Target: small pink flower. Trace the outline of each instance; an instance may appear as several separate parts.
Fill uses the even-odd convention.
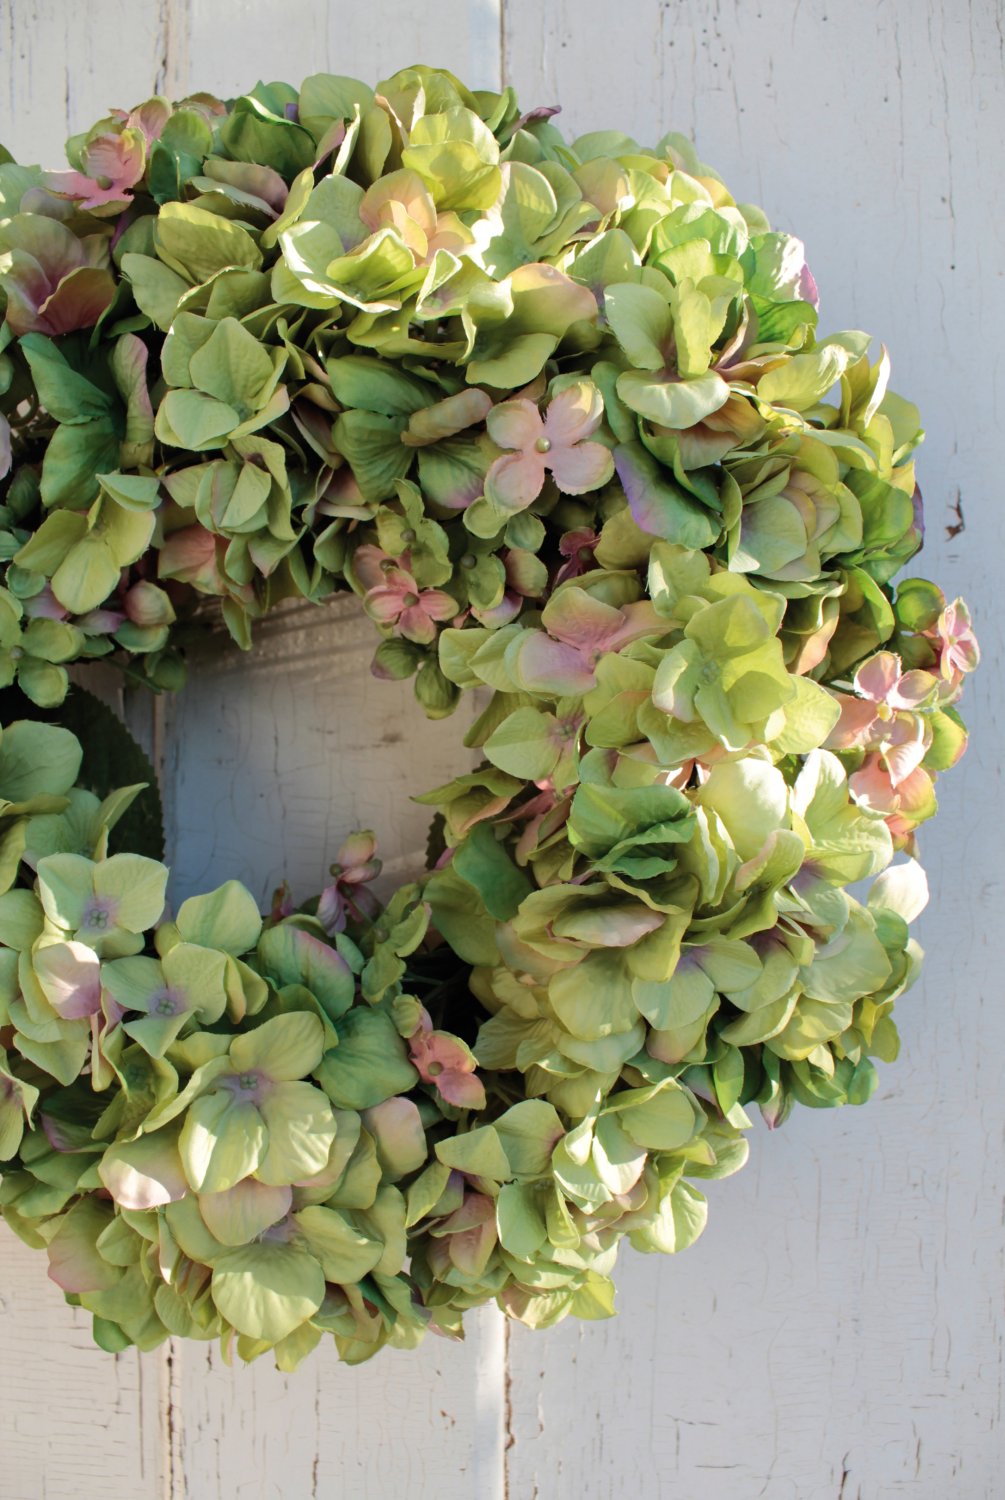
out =
[[[376,839],[371,831],[362,831],[351,834],[338,851],[337,859],[330,869],[334,881],[320,894],[317,915],[328,936],[345,931],[348,916],[373,920],[380,910],[376,897],[364,887],[379,875],[383,863],[375,857]]]
[[[644,635],[660,633],[665,624],[649,600],[631,603],[619,608],[593,596],[576,584],[569,584],[553,594],[542,614],[543,630],[527,630],[514,654],[514,667],[522,687],[530,691],[552,692],[559,696],[578,696],[596,686],[595,665],[602,655],[616,651]]]
[[[594,553],[600,539],[598,534],[591,529],[586,528],[565,533],[559,541],[559,552],[568,560],[560,566],[555,578],[555,586],[570,578],[579,576],[594,567]]]
[[[459,1108],[484,1108],[486,1101],[484,1086],[475,1074],[476,1061],[468,1048],[457,1038],[448,1033],[434,1030],[428,1013],[422,1008],[417,1029],[409,1039],[410,1056],[423,1081],[434,1086],[445,1101]]]
[[[146,143],[143,131],[127,128],[120,132],[108,132],[94,138],[86,147],[82,157],[84,172],[48,173],[47,186],[61,196],[76,199],[80,210],[92,210],[111,204],[129,203],[132,199],[131,189],[142,179],[146,166]]]
[[[963,676],[976,669],[980,659],[978,643],[974,633],[968,608],[960,597],[942,611],[931,634],[940,647],[939,671],[942,677],[957,687]]]
[[[458,613],[458,605],[451,596],[438,589],[421,590],[409,570],[410,562],[408,554],[395,559],[369,543],[358,549],[353,558],[353,565],[357,578],[368,587],[363,605],[369,615],[380,624],[391,626],[404,638],[423,645],[432,644],[436,637],[436,623],[450,619]]]
[[[900,657],[885,651],[876,654],[860,667],[854,678],[857,697],[842,693],[833,693],[841,708],[841,716],[826,743],[829,748],[846,748],[869,745],[889,737],[886,726],[891,724],[898,712],[916,713],[932,696],[937,683],[931,674],[920,669],[902,673]]]
[[[916,766],[904,774],[897,774],[897,769],[889,764],[889,757],[875,753],[867,756],[861,768],[849,777],[849,787],[858,803],[875,812],[881,813],[893,837],[898,840],[909,836],[920,822],[934,811],[934,799],[932,779],[922,767]]]
[[[493,462],[486,476],[485,495],[503,510],[517,512],[534,503],[542,488],[549,470],[560,490],[568,494],[582,494],[600,487],[612,478],[614,470],[612,454],[602,443],[587,441],[601,423],[604,409],[601,394],[590,380],[581,380],[561,391],[552,400],[543,419],[535,403],[519,397],[495,406],[486,416],[489,435],[499,447],[511,450]]]

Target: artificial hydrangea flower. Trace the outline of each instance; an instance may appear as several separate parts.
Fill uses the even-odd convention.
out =
[[[377,623],[389,627],[404,638],[421,644],[431,644],[436,638],[436,624],[451,618],[457,613],[456,600],[440,589],[421,589],[409,569],[408,555],[393,559],[372,546],[363,546],[356,553],[353,561],[357,576],[366,589],[363,603],[367,612]]]
[[[447,1033],[434,1030],[428,1012],[421,1007],[417,1027],[409,1038],[409,1055],[424,1082],[433,1085],[448,1104],[465,1109],[484,1109],[486,1099],[484,1085],[475,1075],[476,1060],[468,1047],[458,1038]]]
[[[549,471],[561,491],[579,496],[608,482],[615,471],[610,451],[599,442],[589,440],[603,419],[603,400],[597,388],[589,381],[579,381],[562,389],[550,400],[543,419],[536,404],[523,396],[492,407],[486,419],[489,434],[497,445],[510,451],[494,461],[486,477],[486,495],[505,512],[520,511],[533,503],[540,493]]]

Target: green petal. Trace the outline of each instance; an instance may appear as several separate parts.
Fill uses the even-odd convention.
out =
[[[287,1082],[274,1087],[261,1103],[261,1114],[268,1128],[268,1148],[258,1168],[258,1175],[263,1182],[274,1185],[291,1184],[314,1176],[326,1167],[336,1132],[335,1121],[330,1102],[321,1090],[303,1082]]]
[[[311,1248],[320,1261],[327,1281],[340,1285],[351,1285],[358,1281],[377,1265],[383,1253],[383,1243],[354,1228],[342,1214],[333,1209],[315,1206],[303,1210],[293,1216]]]
[[[252,1030],[235,1037],[230,1050],[231,1061],[236,1072],[260,1070],[266,1077],[276,1082],[286,1082],[305,1078],[317,1068],[321,1060],[324,1047],[324,1029],[320,1018],[314,1013],[299,1011],[277,1016]]]
[[[239,1333],[273,1344],[289,1335],[317,1311],[325,1295],[325,1276],[313,1255],[301,1246],[264,1241],[228,1251],[218,1259],[213,1271],[212,1296],[217,1309]]]
[[[180,907],[177,918],[178,929],[185,941],[208,948],[217,948],[238,957],[255,946],[261,933],[262,921],[257,904],[249,891],[236,880],[230,880],[211,892],[187,899]]]
[[[199,1195],[199,1210],[209,1230],[220,1243],[227,1246],[239,1246],[249,1243],[288,1214],[293,1196],[290,1188],[269,1186],[252,1178],[246,1178],[226,1191]]]
[[[179,1142],[179,1148],[188,1181],[197,1192],[218,1192],[230,1188],[257,1168],[265,1155],[269,1134],[255,1104],[239,1102],[229,1089],[219,1089],[213,1093],[193,1100],[186,1112]]]

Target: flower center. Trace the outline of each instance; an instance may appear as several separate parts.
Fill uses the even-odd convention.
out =
[[[257,1091],[260,1080],[260,1075],[255,1072],[247,1072],[238,1075],[237,1081],[241,1090],[245,1092],[253,1092]]]
[[[537,452],[541,454],[546,454],[551,451],[552,443],[549,438],[542,436],[534,442],[534,447]]]
[[[427,1066],[426,1070],[429,1076],[434,1078],[440,1075],[443,1071],[443,1064],[436,1061],[432,1061]]]
[[[707,684],[711,684],[719,680],[721,673],[721,669],[717,662],[710,661],[703,666],[700,673],[701,680]]]
[[[476,566],[477,560],[476,556],[469,552],[462,555],[460,559],[460,566],[466,570],[471,570]]]
[[[407,609],[415,607],[420,602],[418,597],[414,592],[409,592],[404,595],[402,599],[403,606]]]
[[[182,1008],[179,998],[168,989],[164,989],[154,996],[149,1007],[150,1013],[164,1017],[171,1017],[179,1013]]]
[[[87,904],[81,924],[81,930],[86,929],[98,934],[106,932],[114,925],[114,918],[115,906],[113,902],[97,899]]]

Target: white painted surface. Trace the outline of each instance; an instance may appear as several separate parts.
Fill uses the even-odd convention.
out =
[[[1001,7],[992,0],[830,0],[621,0],[506,0],[502,26],[495,4],[446,0],[422,14],[405,1],[254,0],[0,0],[0,66],[7,90],[0,137],[21,158],[53,160],[61,138],[112,103],[138,100],[161,74],[174,94],[192,86],[227,90],[326,68],[374,79],[418,58],[448,66],[478,85],[514,81],[525,104],[563,102],[565,129],[621,128],[653,141],[668,127],[688,131],[735,191],[805,238],[829,326],[877,329],[891,347],[897,388],[920,404],[930,433],[920,468],[930,527],[921,569],[973,602],[986,656],[966,707],[975,743],[944,789],[942,815],[923,841],[935,898],[919,932],[930,953],[924,983],[899,1007],[905,1054],[864,1112],[797,1114],[774,1139],[759,1131],[748,1170],[713,1189],[711,1226],[697,1248],[676,1262],[624,1256],[618,1321],[532,1335],[513,1329],[506,1357],[499,1319],[484,1313],[465,1348],[429,1342],[418,1356],[388,1354],[355,1372],[317,1358],[290,1379],[262,1366],[232,1373],[199,1349],[114,1360],[95,1351],[30,1252],[0,1240],[0,1498],[84,1500],[111,1495],[197,1500],[329,1497],[548,1500],[887,1500],[994,1500],[1001,1492],[1002,1235],[1005,1012],[996,942],[1005,925],[1002,873],[1000,570],[1004,527],[994,455],[999,430],[1003,296],[1001,140],[1005,132]],[[373,823],[393,856],[415,855],[423,826],[406,796],[425,782],[421,750],[454,740],[452,726],[426,728],[404,692],[366,680],[365,629],[343,608],[308,625],[301,610],[264,627],[255,657],[209,665],[166,718],[166,774],[177,891],[243,872],[263,895],[283,870],[306,892],[348,827]],[[947,538],[959,490],[966,530]]]

